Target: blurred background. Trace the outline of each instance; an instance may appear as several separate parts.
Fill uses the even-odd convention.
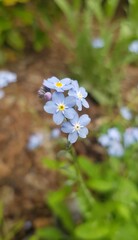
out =
[[[138,165],[138,71],[138,0],[49,0],[0,0],[0,7],[0,240],[94,240],[98,239],[105,240],[138,240],[138,177],[137,173]],[[44,80],[56,75],[59,79],[67,77],[78,80],[79,84],[88,90],[88,100],[90,107],[86,112],[93,119],[89,125],[89,134],[87,139],[77,141],[74,146],[81,173],[93,200],[92,209],[82,194],[80,185],[76,183],[76,173],[69,155],[64,151],[66,147],[66,138],[52,121],[52,117],[42,110],[45,103],[44,99],[38,97],[38,92]]]

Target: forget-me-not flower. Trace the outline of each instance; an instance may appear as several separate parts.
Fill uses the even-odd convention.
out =
[[[121,107],[120,109],[120,113],[124,119],[129,120],[133,119],[132,118],[132,114],[130,110],[126,107]]]
[[[110,139],[111,140],[116,141],[120,141],[121,137],[121,135],[119,131],[116,127],[115,127],[108,129],[108,132],[107,133]]]
[[[98,141],[102,146],[107,147],[110,145],[111,141],[111,140],[108,135],[109,134],[105,134],[101,135],[98,139]]]
[[[136,127],[130,127],[132,128],[127,128],[124,133],[123,138],[124,136],[124,143],[125,147],[128,147],[136,143],[137,141],[138,143],[138,128]]]
[[[87,114],[85,114],[80,117],[79,117],[77,113],[76,113],[74,117],[74,118],[69,121],[63,123],[61,127],[61,131],[65,133],[66,133],[70,134],[68,136],[68,140],[71,144],[76,142],[78,138],[78,137],[85,138],[86,138],[86,137],[88,133],[88,128],[87,130],[86,125],[88,125],[89,124],[91,120]]]
[[[111,142],[113,143],[108,147],[107,151],[110,156],[119,157],[120,157],[124,155],[124,149],[121,143],[119,142],[113,141],[115,142]]]
[[[58,125],[59,125],[63,122],[64,118],[71,119],[73,118],[76,112],[73,107],[74,107],[76,102],[74,97],[69,97],[71,96],[64,97],[64,94],[62,93],[54,92],[52,95],[52,101],[49,101],[45,104],[44,109],[47,113],[53,114],[53,121]]]
[[[104,46],[104,40],[100,38],[96,38],[92,40],[92,47],[94,48],[98,48],[96,49],[100,48],[103,48]]]
[[[84,87],[79,87],[79,85],[77,81],[76,80],[72,80],[72,88],[69,90],[68,95],[71,96],[75,97],[76,99],[76,104],[78,108],[79,112],[80,111],[82,110],[82,106],[86,107],[84,108],[89,108],[89,105],[85,98],[86,98],[88,94],[85,89]]]
[[[17,75],[15,73],[8,71],[2,70],[4,71],[0,71],[0,88],[6,87],[9,83],[16,82],[17,78]]]
[[[61,80],[59,80],[59,79],[55,77],[50,77],[52,78],[48,78],[48,79],[43,81],[43,84],[44,86],[49,88],[50,89],[56,90],[58,92],[63,92],[70,89],[71,87],[71,79],[69,78],[65,78]]]
[[[33,150],[37,148],[42,145],[44,138],[44,136],[40,133],[36,133],[32,134],[29,138],[27,145],[27,147],[29,150]]]
[[[132,41],[128,47],[128,50],[133,53],[138,54],[138,40],[133,40],[135,41]]]

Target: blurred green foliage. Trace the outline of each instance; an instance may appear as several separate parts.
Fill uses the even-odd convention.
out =
[[[131,27],[132,29],[131,23],[135,29],[137,22],[137,15],[135,18],[133,14],[133,8],[137,9],[137,1],[130,1],[129,6],[129,10],[126,9],[127,15],[126,19],[122,16],[116,16],[116,12],[119,1],[113,0],[106,0],[103,5],[101,0],[94,1],[90,0],[83,1],[79,0],[70,2],[67,0],[54,0],[64,14],[68,28],[72,37],[71,39],[67,34],[62,32],[60,36],[66,45],[74,55],[74,60],[71,59],[70,64],[70,69],[72,77],[81,81],[86,87],[89,92],[100,104],[107,105],[117,105],[121,99],[120,92],[121,80],[123,79],[125,66],[138,58],[135,54],[130,54],[128,51],[128,45],[134,36],[134,30],[132,33]],[[91,41],[97,37],[104,41],[104,46],[100,48],[94,48]],[[124,29],[126,26],[131,35],[126,34]]]
[[[47,1],[45,2],[41,0],[32,1],[26,0],[4,0],[0,2],[0,49],[1,49],[0,53],[1,57],[0,58],[2,63],[2,59],[5,55],[5,49],[9,48],[17,51],[21,51],[25,49],[34,49],[35,51],[39,51],[50,44],[48,33],[50,28],[58,13],[56,5],[51,1]]]
[[[137,239],[138,231],[137,224],[138,226],[138,175],[137,177],[138,166],[137,157],[138,147],[136,146],[126,150],[125,156],[120,159],[109,157],[107,161],[96,163],[94,163],[93,159],[89,159],[83,156],[79,156],[77,160],[86,182],[88,188],[90,189],[94,199],[92,208],[88,207],[86,200],[83,195],[79,185],[77,185],[77,192],[74,192],[76,183],[76,174],[74,171],[73,163],[64,162],[65,166],[63,170],[63,162],[61,163],[55,164],[55,169],[60,169],[67,178],[64,182],[61,188],[54,192],[50,192],[48,197],[46,198],[47,202],[58,222],[55,221],[55,226],[39,229],[29,240],[38,240],[40,239],[45,240],[48,235],[50,240],[61,240],[71,239],[78,240],[94,240],[98,239],[105,240],[123,240]],[[74,199],[76,203],[73,208],[73,213],[70,209],[68,202],[74,204]],[[50,159],[44,159],[45,165],[50,167]],[[79,216],[79,220],[73,220],[77,210]]]

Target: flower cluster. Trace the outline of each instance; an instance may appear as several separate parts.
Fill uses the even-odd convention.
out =
[[[44,111],[48,113],[53,115],[53,120],[57,125],[61,125],[61,131],[68,134],[68,140],[71,144],[76,142],[78,138],[78,137],[85,138],[86,138],[87,134],[88,134],[88,130],[86,127],[89,123],[91,120],[87,114],[84,114],[79,117],[77,110],[80,111],[82,110],[82,107],[89,108],[89,105],[85,98],[86,98],[88,94],[87,93],[84,87],[79,87],[77,80],[72,80],[69,78],[65,78],[61,80],[55,77],[51,77],[46,80],[43,81],[43,85],[40,89],[39,92],[39,96],[42,97],[46,96],[45,97],[46,102],[44,106]]]
[[[127,128],[123,134],[120,133],[118,129],[114,127],[109,129],[108,130],[106,134],[102,134],[98,139],[98,142],[104,147],[106,147],[107,151],[110,156],[120,157],[124,155],[125,149],[126,148],[138,142],[138,127],[135,127]]]

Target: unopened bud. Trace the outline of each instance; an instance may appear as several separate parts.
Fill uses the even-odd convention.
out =
[[[44,100],[47,101],[51,100],[52,99],[52,95],[51,92],[46,92],[44,95]]]

